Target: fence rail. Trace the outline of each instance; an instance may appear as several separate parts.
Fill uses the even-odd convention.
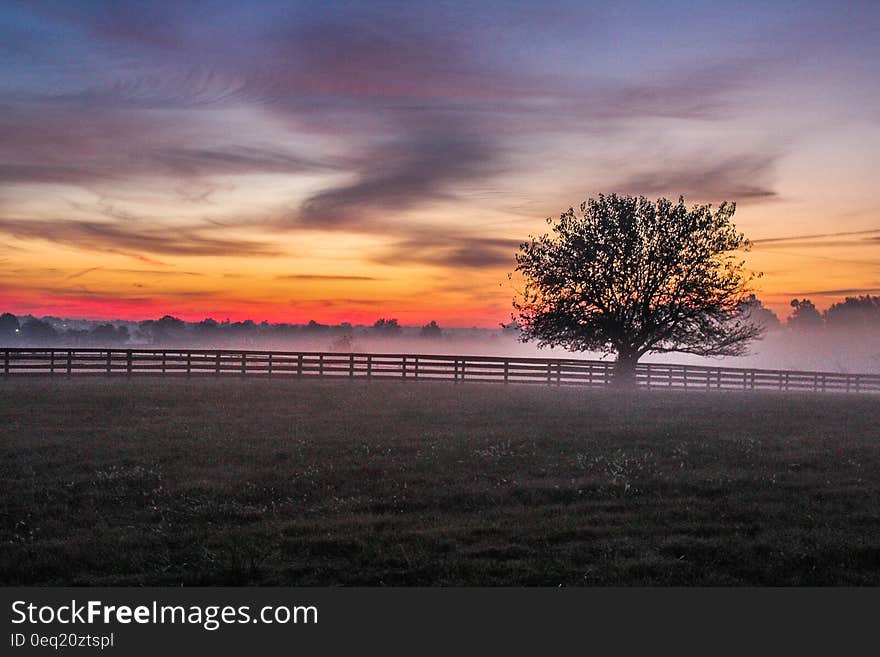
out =
[[[613,362],[591,360],[406,354],[254,351],[232,350],[186,350],[9,348],[1,350],[3,376],[32,375],[195,375],[312,376],[380,379],[439,380],[593,386],[598,387],[612,384],[614,377]],[[827,392],[880,393],[880,375],[736,368],[652,363],[637,365],[636,380],[638,386],[649,388],[769,390]]]

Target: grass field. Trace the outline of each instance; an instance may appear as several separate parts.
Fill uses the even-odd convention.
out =
[[[229,379],[31,379],[0,380],[0,584],[138,585],[271,584],[311,585],[880,584],[880,399],[868,396],[647,392],[628,395],[602,390],[470,384]]]

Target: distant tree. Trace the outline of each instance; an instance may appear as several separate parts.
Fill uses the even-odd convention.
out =
[[[17,317],[10,313],[3,313],[0,317],[0,339],[9,340],[17,338],[20,330],[20,323]]]
[[[108,345],[117,344],[121,344],[127,341],[129,337],[129,333],[127,327],[123,326],[116,327],[115,325],[109,323],[105,323],[96,326],[90,331],[89,336],[91,342],[99,345],[104,344]]]
[[[830,306],[823,314],[826,325],[831,329],[874,330],[880,332],[880,296],[864,295],[855,297],[846,297],[843,302],[838,302]]]
[[[814,304],[808,299],[792,299],[790,305],[794,310],[787,320],[787,325],[792,328],[799,331],[807,331],[814,330],[821,327],[823,323],[822,316],[816,308]]]
[[[571,208],[556,220],[548,219],[553,231],[521,245],[515,270],[524,276],[525,288],[514,302],[524,341],[536,340],[539,346],[561,346],[574,351],[594,350],[616,355],[615,379],[619,385],[635,385],[635,365],[644,354],[652,352],[682,352],[707,356],[742,355],[750,341],[760,336],[764,328],[741,317],[740,304],[748,297],[750,280],[734,251],[748,248],[749,243],[731,222],[736,204],[722,203],[715,211],[708,204],[687,208],[682,197],[675,203],[663,198],[653,202],[645,198],[612,194],[580,204],[580,214]]]
[[[25,341],[40,342],[45,342],[57,338],[58,334],[54,327],[49,323],[30,316],[21,326],[20,334]]]
[[[777,329],[781,324],[779,318],[773,311],[765,307],[761,301],[753,294],[749,294],[740,304],[738,310],[739,314],[745,319],[761,326],[768,330]]]
[[[420,329],[420,337],[428,339],[438,339],[442,337],[443,333],[441,328],[434,319]]]
[[[303,330],[308,333],[323,333],[329,331],[329,326],[324,324],[319,323],[314,320],[310,320]]]
[[[138,326],[141,334],[154,343],[162,343],[182,338],[186,331],[186,323],[182,320],[170,315],[166,315],[157,320],[147,320],[140,322]]]
[[[373,326],[373,332],[384,337],[396,337],[402,332],[402,328],[398,323],[398,319],[387,319],[381,318],[375,322]]]
[[[514,319],[509,323],[500,323],[502,334],[506,335],[510,335],[518,337],[521,336],[522,328],[518,321]]]

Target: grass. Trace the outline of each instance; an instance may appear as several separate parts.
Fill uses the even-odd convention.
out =
[[[199,585],[214,584],[313,585],[777,585],[880,584],[880,402],[869,396],[724,393],[643,392],[627,395],[605,390],[472,384],[294,380],[117,378],[69,379],[0,379],[0,583],[7,585]]]

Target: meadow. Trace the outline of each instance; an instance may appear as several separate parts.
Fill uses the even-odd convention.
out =
[[[11,377],[0,382],[0,583],[7,585],[807,585],[880,585],[880,398],[864,395],[723,392],[637,391],[472,383],[235,378]]]

